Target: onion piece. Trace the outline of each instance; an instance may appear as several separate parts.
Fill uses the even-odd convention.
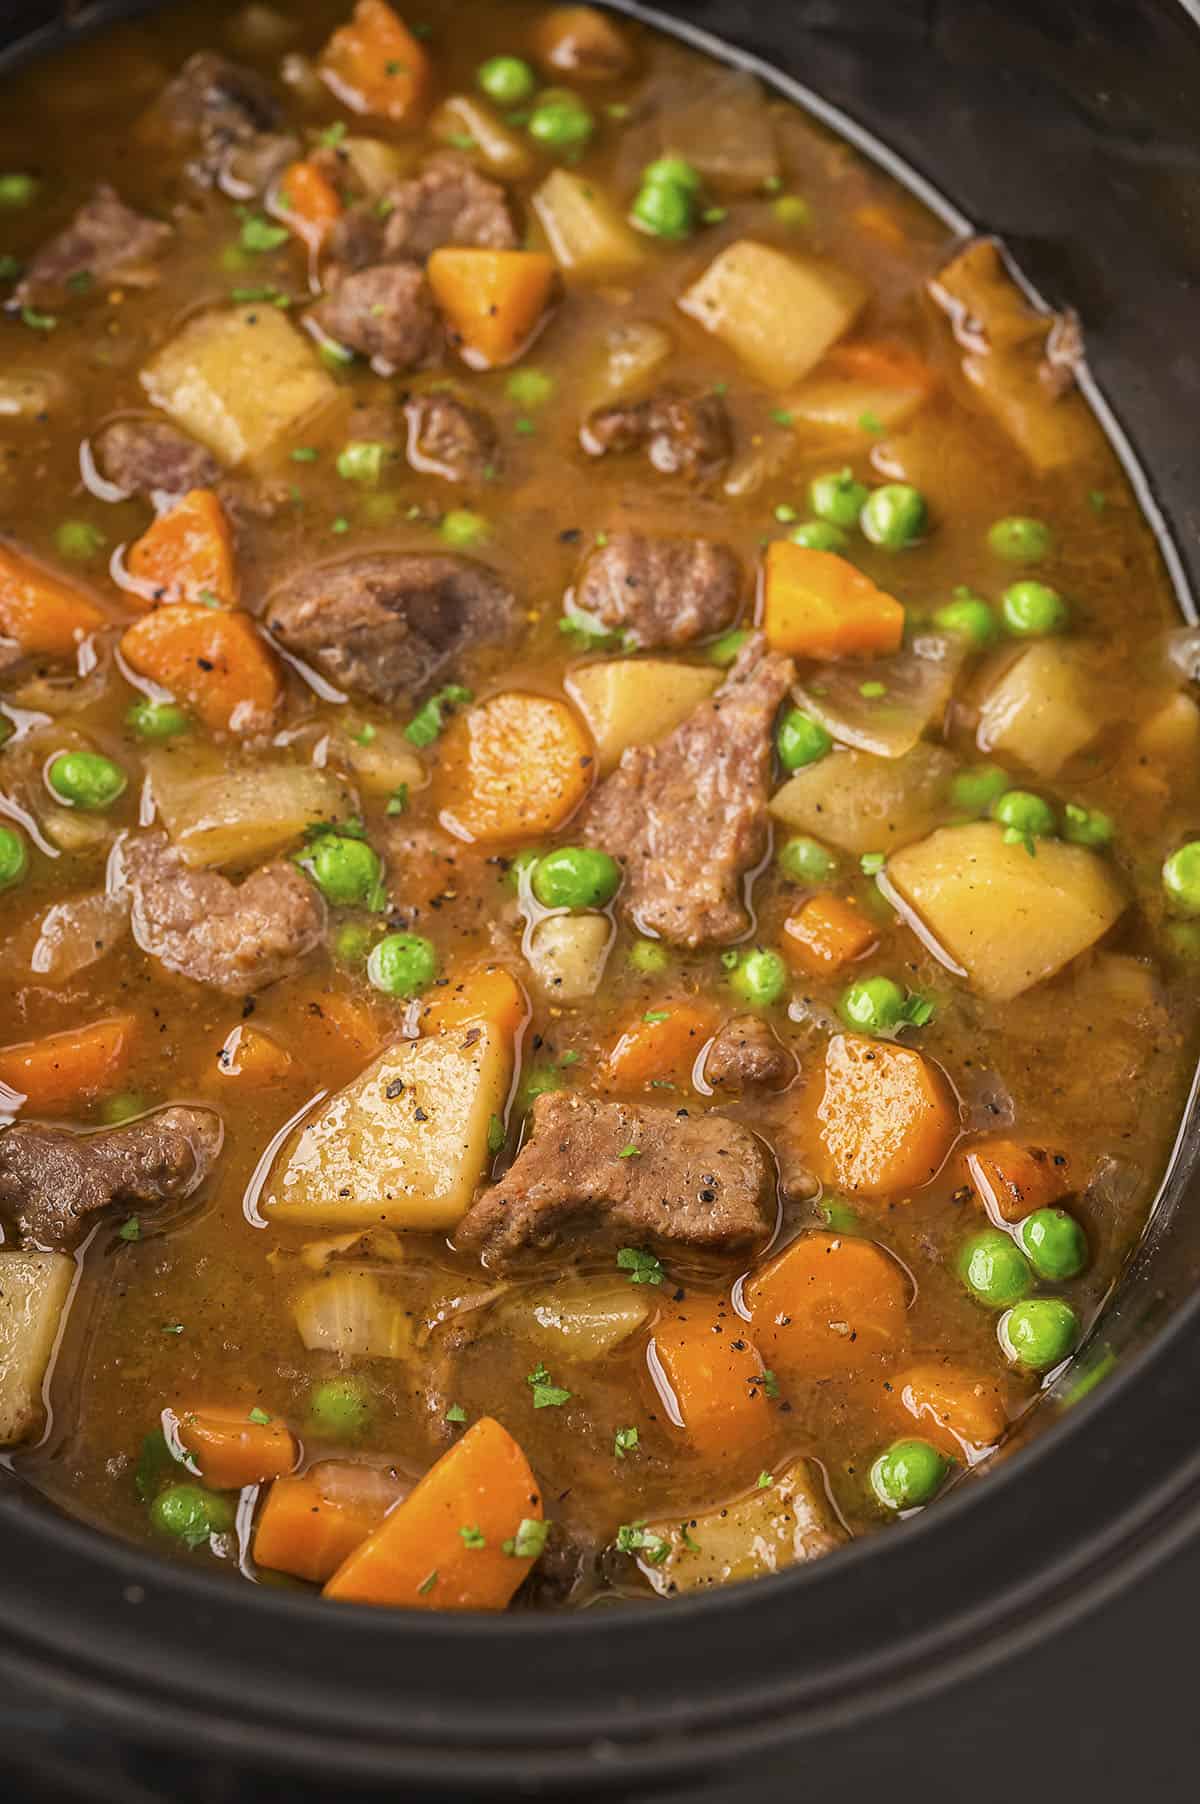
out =
[[[835,738],[853,748],[889,759],[906,755],[930,729],[939,726],[967,651],[966,640],[960,635],[924,634],[915,639],[910,649],[887,658],[849,664],[840,662],[823,665],[797,683],[794,692],[798,704],[820,721]]]
[[[593,1360],[605,1357],[646,1323],[652,1306],[648,1298],[637,1294],[627,1283],[616,1284],[609,1280],[571,1279],[511,1295],[503,1308],[504,1317],[523,1337],[548,1352],[575,1359]]]
[[[104,958],[126,935],[129,917],[129,897],[127,893],[110,894],[106,891],[94,891],[70,898],[51,907],[42,919],[39,935],[30,957],[30,971],[52,983],[61,983]]]
[[[344,1360],[359,1358],[402,1358],[411,1351],[413,1342],[413,1319],[399,1301],[385,1292],[376,1276],[371,1272],[343,1271],[310,1284],[295,1297],[292,1306],[293,1317],[306,1350],[332,1352]]]

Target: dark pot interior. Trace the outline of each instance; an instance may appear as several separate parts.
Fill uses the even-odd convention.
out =
[[[1200,1393],[1200,1108],[1195,1098],[1150,1227],[1090,1345],[1010,1454],[931,1513],[806,1571],[670,1608],[553,1618],[407,1619],[213,1583],[63,1520],[12,1483],[0,1494],[0,1671],[130,1736],[331,1776],[400,1779],[478,1796],[528,1787],[571,1796],[713,1772],[770,1744],[791,1743],[977,1669],[1132,1581],[1194,1527],[1200,1508],[1195,1396]],[[1199,272],[1200,32],[1187,12],[1162,0],[945,0],[795,0],[786,8],[760,0],[668,0],[652,17],[694,36],[710,33],[819,93],[911,183],[929,182],[951,220],[1000,233],[1045,299],[1081,311],[1097,401],[1130,465],[1186,606],[1200,584],[1200,494],[1194,469],[1200,369],[1194,346]],[[131,6],[60,7],[55,0],[6,0],[0,56],[41,52]],[[1087,1369],[1105,1371],[1084,1401],[1066,1399]]]

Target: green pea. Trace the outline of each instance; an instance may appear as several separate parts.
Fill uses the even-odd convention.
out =
[[[843,551],[849,542],[846,532],[831,521],[818,519],[801,523],[791,529],[787,536],[790,541],[805,548],[836,553]]]
[[[808,201],[796,194],[784,194],[777,197],[772,203],[772,214],[784,226],[794,227],[808,224],[812,216],[812,209]]]
[[[749,636],[748,629],[734,628],[722,635],[709,645],[707,652],[710,661],[722,668],[726,668],[732,665]]]
[[[382,880],[382,864],[378,855],[366,841],[356,837],[329,832],[320,835],[309,849],[305,861],[318,887],[333,906],[354,906],[367,904]]]
[[[954,599],[934,612],[934,624],[942,630],[966,638],[975,648],[984,648],[993,642],[999,634],[999,626],[991,607],[987,601],[966,591],[958,591]]]
[[[628,954],[629,962],[635,970],[648,975],[657,975],[666,971],[670,964],[670,954],[660,942],[646,939],[638,939],[630,948]]]
[[[1111,817],[1102,811],[1089,809],[1069,802],[1064,809],[1063,837],[1071,843],[1091,847],[1099,847],[1109,844],[1114,837],[1115,827]]]
[[[996,521],[989,530],[987,540],[989,548],[995,555],[1008,561],[1020,563],[1036,563],[1045,558],[1053,547],[1053,536],[1048,526],[1037,519],[1023,516],[1009,516]]]
[[[78,520],[66,520],[59,525],[55,533],[55,545],[60,555],[79,561],[86,561],[97,555],[107,542],[105,534],[92,523]]]
[[[873,543],[886,549],[900,549],[912,544],[923,534],[928,519],[925,500],[918,490],[907,484],[888,484],[872,491],[861,508],[860,523],[863,533]]]
[[[790,838],[780,848],[776,858],[786,876],[803,883],[824,883],[834,876],[838,868],[836,856],[816,839],[803,835]]]
[[[1005,828],[1005,838],[1007,842],[1029,841],[1033,838],[1055,836],[1057,825],[1054,811],[1044,799],[1034,793],[1017,789],[1009,789],[995,799],[989,810],[991,817]]]
[[[904,1019],[905,993],[894,981],[883,975],[860,979],[846,988],[838,1002],[838,1012],[848,1026],[870,1034],[885,1034],[895,1031]]]
[[[850,528],[856,525],[871,493],[866,485],[856,479],[848,466],[839,471],[824,473],[814,478],[810,484],[809,497],[813,512],[820,519],[841,528]]]
[[[595,122],[591,114],[579,98],[565,90],[549,90],[543,94],[528,121],[529,134],[538,142],[553,149],[570,149],[584,146],[593,134]]]
[[[1032,1298],[1017,1304],[1002,1317],[998,1329],[999,1339],[1006,1356],[1016,1364],[1035,1372],[1047,1372],[1067,1358],[1079,1338],[1080,1328],[1078,1317],[1069,1304],[1057,1298]]]
[[[0,173],[0,208],[21,208],[31,204],[37,192],[38,184],[34,177],[26,173],[11,172],[13,173]]]
[[[1190,841],[1180,847],[1165,860],[1162,869],[1162,882],[1169,903],[1177,913],[1188,916],[1200,915],[1200,841]]]
[[[1087,1238],[1082,1228],[1073,1216],[1063,1209],[1046,1207],[1036,1211],[1021,1222],[1018,1233],[1020,1243],[1037,1276],[1052,1283],[1078,1276],[1087,1266],[1089,1254]]]
[[[680,188],[691,195],[699,194],[702,185],[700,174],[691,163],[684,158],[676,155],[667,155],[646,166],[642,173],[642,185],[666,185]]]
[[[553,377],[535,368],[525,368],[513,372],[507,379],[505,386],[505,396],[525,412],[544,405],[554,392],[555,384]]]
[[[153,701],[143,698],[131,704],[125,715],[126,724],[142,738],[157,740],[167,739],[188,732],[192,723],[185,711],[173,703]]]
[[[368,1426],[373,1412],[371,1393],[363,1381],[350,1375],[343,1375],[319,1383],[313,1389],[309,1400],[308,1421],[313,1432],[330,1439],[349,1440],[357,1438]]]
[[[950,1461],[927,1441],[914,1438],[896,1441],[874,1461],[870,1469],[870,1485],[877,1499],[887,1509],[905,1510],[930,1502],[943,1482],[950,1468]]]
[[[988,1229],[974,1236],[966,1242],[959,1255],[959,1273],[966,1287],[977,1300],[991,1308],[1003,1309],[1023,1298],[1032,1287],[1033,1275],[1030,1265],[1020,1247],[1006,1234],[996,1229]]]
[[[139,1093],[127,1090],[109,1098],[100,1107],[100,1119],[107,1125],[119,1125],[146,1112],[149,1106],[147,1099]]]
[[[478,543],[487,538],[490,529],[487,520],[482,516],[468,509],[452,509],[443,516],[439,528],[441,536],[447,543],[459,548],[465,548]]]
[[[758,948],[743,955],[731,971],[729,982],[736,994],[747,1004],[754,1007],[765,1007],[780,1001],[787,992],[790,981],[788,969],[780,954],[768,949]]]
[[[810,715],[793,707],[782,719],[777,730],[776,741],[781,763],[789,770],[796,770],[824,758],[832,749],[832,737],[824,727]]]
[[[510,55],[497,55],[484,62],[477,71],[478,86],[500,106],[516,106],[531,97],[536,87],[536,76],[532,67],[521,58]]]
[[[681,240],[689,237],[694,225],[694,201],[686,189],[665,182],[641,186],[633,202],[631,213],[632,221],[649,234],[666,239]]]
[[[170,1485],[154,1498],[149,1509],[150,1520],[155,1529],[182,1541],[193,1548],[207,1543],[212,1535],[232,1531],[235,1520],[235,1508],[229,1499],[198,1484],[182,1482]]]
[[[996,764],[983,763],[968,767],[957,774],[951,784],[950,799],[953,806],[965,813],[980,815],[988,812],[994,802],[1010,787],[1011,774]]]
[[[339,963],[351,967],[361,966],[368,960],[373,936],[369,928],[358,922],[347,922],[340,927],[334,939],[334,953]]]
[[[347,445],[336,458],[336,468],[339,475],[345,480],[367,483],[378,482],[389,447],[382,442],[368,441],[356,441]]]
[[[99,753],[80,751],[61,753],[51,760],[46,772],[48,787],[61,801],[87,811],[101,811],[112,805],[122,794],[128,785],[126,775],[116,763]]]
[[[410,997],[425,991],[436,978],[438,967],[436,950],[430,941],[422,936],[407,932],[396,932],[386,936],[375,945],[368,958],[368,977],[373,986],[390,995]]]
[[[1019,637],[1035,637],[1053,634],[1064,629],[1068,619],[1068,606],[1056,590],[1034,579],[1024,579],[1007,587],[1002,598],[1002,614],[1008,630]]]
[[[0,824],[0,890],[11,888],[25,876],[29,863],[28,849],[24,837],[12,827]]]
[[[548,853],[537,862],[532,875],[532,893],[545,908],[601,908],[610,901],[620,885],[621,871],[616,861],[605,852],[591,848],[565,847]]]

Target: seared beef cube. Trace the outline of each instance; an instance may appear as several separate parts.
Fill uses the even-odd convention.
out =
[[[282,111],[268,83],[253,70],[235,63],[214,52],[194,53],[159,98],[152,110],[152,122],[160,127],[167,138],[196,146],[198,154],[193,171],[205,181],[215,180],[233,147],[248,145],[261,134],[275,134],[283,120]]]
[[[180,497],[192,489],[213,487],[224,473],[217,459],[204,447],[164,421],[133,418],[114,421],[100,432],[92,447],[96,467],[103,478],[129,495]]]
[[[504,191],[498,184],[479,174],[467,160],[451,152],[430,157],[418,176],[391,189],[386,196],[388,207],[382,243],[385,259],[424,262],[434,250],[447,245],[501,249],[514,248],[518,241]]]
[[[325,336],[369,358],[384,375],[413,369],[435,360],[441,339],[439,317],[425,275],[413,264],[377,264],[348,275],[310,311],[309,317]]]
[[[721,398],[711,394],[692,399],[665,389],[642,401],[613,403],[592,413],[582,427],[580,437],[583,449],[591,456],[645,450],[652,467],[664,475],[680,475],[693,482],[712,475],[727,461],[732,449],[732,433],[727,411]]]
[[[712,1042],[705,1061],[703,1077],[714,1089],[741,1092],[778,1089],[796,1075],[796,1065],[793,1056],[783,1045],[769,1024],[758,1015],[741,1015],[726,1022]]]
[[[679,648],[724,630],[736,616],[742,580],[737,559],[727,546],[705,539],[671,539],[623,531],[613,533],[588,559],[573,597],[574,605],[607,630],[625,632],[640,649]]]
[[[413,396],[404,404],[408,430],[407,458],[412,467],[422,473],[436,475],[453,482],[478,482],[496,468],[498,454],[496,429],[486,413],[440,392]]]
[[[100,184],[68,226],[37,252],[12,297],[17,304],[35,306],[60,301],[75,289],[86,289],[94,282],[117,280],[142,287],[156,280],[152,266],[171,235],[171,228],[127,208],[111,185]]]

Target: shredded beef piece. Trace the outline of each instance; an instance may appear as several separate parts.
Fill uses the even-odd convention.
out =
[[[284,646],[313,664],[334,683],[388,704],[423,690],[445,676],[465,653],[481,644],[504,640],[515,625],[515,601],[497,574],[472,560],[451,555],[423,553],[370,553],[301,573],[269,600],[265,618],[269,629]]]
[[[323,938],[326,920],[324,902],[313,884],[292,864],[279,862],[264,866],[239,885],[215,871],[190,869],[160,832],[129,840],[120,853],[124,876],[132,895],[132,930],[138,947],[176,973],[234,994],[255,992],[295,972]]]
[[[166,422],[152,419],[124,418],[105,427],[93,442],[93,457],[102,477],[127,493],[180,497],[192,489],[214,487],[223,474],[221,465],[208,450]]]
[[[233,148],[248,145],[261,134],[274,134],[282,123],[283,113],[268,83],[256,72],[233,62],[214,52],[202,51],[189,58],[178,75],[161,94],[151,113],[168,137],[193,144],[199,153],[192,172],[203,181],[215,180]]]
[[[423,263],[434,250],[447,245],[501,249],[514,248],[518,241],[503,188],[480,174],[464,157],[448,151],[431,156],[417,176],[387,191],[388,209],[383,232],[383,254],[388,261],[402,260]]]
[[[18,1123],[0,1134],[0,1208],[17,1214],[23,1236],[42,1248],[69,1251],[86,1235],[97,1212],[113,1206],[145,1207],[190,1196],[206,1178],[220,1151],[223,1131],[220,1116],[208,1109],[175,1105],[119,1126],[87,1134],[35,1124]]]
[[[638,927],[688,947],[727,942],[745,932],[750,922],[741,892],[742,879],[761,859],[766,849],[766,816],[774,717],[795,676],[791,661],[769,651],[761,634],[747,640],[721,688],[659,744],[627,748],[617,769],[595,790],[584,821],[582,837],[623,860],[626,876],[620,900]]]
[[[145,217],[125,205],[112,187],[101,183],[67,226],[37,252],[12,297],[17,305],[38,305],[63,299],[77,285],[113,279],[144,286],[157,279],[151,266],[171,236],[171,227]]]
[[[727,411],[721,397],[712,394],[689,398],[665,389],[639,402],[619,402],[592,412],[581,429],[580,444],[589,455],[598,456],[644,449],[653,468],[663,475],[681,475],[692,481],[712,475],[728,458],[732,449],[732,433]]]
[[[765,1241],[775,1221],[772,1167],[762,1146],[744,1126],[714,1114],[687,1115],[668,1109],[605,1101],[555,1092],[539,1096],[533,1108],[533,1132],[505,1177],[478,1197],[454,1236],[459,1249],[478,1254],[488,1269],[504,1270],[557,1249],[566,1240],[571,1246],[626,1245],[702,1253],[743,1254]]]
[[[768,1023],[758,1016],[748,1014],[735,1017],[724,1024],[710,1046],[704,1065],[704,1078],[714,1089],[747,1090],[777,1090],[796,1075],[796,1065],[793,1056],[783,1045]]]
[[[420,473],[436,475],[455,482],[482,481],[486,470],[496,466],[498,453],[496,430],[489,416],[481,410],[467,405],[446,394],[432,392],[411,397],[405,405],[408,434],[407,454],[410,465]]]
[[[589,556],[574,594],[573,604],[609,631],[625,630],[640,649],[679,648],[719,632],[730,624],[737,611],[741,582],[738,560],[727,546],[709,540],[662,538],[621,530],[610,534],[606,543]]]
[[[346,276],[308,315],[325,336],[371,359],[384,374],[413,369],[435,360],[441,341],[441,328],[431,292],[422,272],[412,264],[376,264]]]

